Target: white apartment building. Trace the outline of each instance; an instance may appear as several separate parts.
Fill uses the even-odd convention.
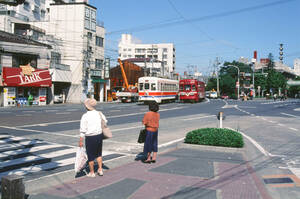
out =
[[[119,59],[123,60],[127,59],[136,58],[140,59],[141,58],[145,60],[144,62],[137,62],[136,64],[150,69],[150,74],[154,71],[160,76],[166,76],[171,77],[175,70],[175,53],[176,55],[174,44],[170,43],[146,44],[141,44],[133,41],[132,35],[128,34],[122,34],[121,40],[118,46]]]
[[[300,58],[296,58],[294,61],[294,71],[296,74],[296,75],[300,76]]]

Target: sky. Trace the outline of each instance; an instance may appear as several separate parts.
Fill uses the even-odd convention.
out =
[[[198,71],[206,75],[213,71],[213,63],[217,57],[221,62],[237,60],[242,56],[249,59],[253,58],[253,53],[256,49],[258,59],[263,58],[267,58],[269,53],[272,53],[275,62],[279,60],[279,43],[283,44],[284,57],[283,62],[293,69],[293,62],[295,58],[300,58],[300,0],[189,0],[113,0],[89,0],[89,4],[97,8],[97,19],[104,22],[104,26],[106,31],[105,40],[105,55],[115,60],[117,59],[118,42],[121,40],[121,34],[129,33],[135,38],[146,44],[159,43],[174,43],[176,50],[176,66],[175,70],[182,75],[186,71],[191,70],[192,66]],[[113,67],[117,62],[112,62]]]

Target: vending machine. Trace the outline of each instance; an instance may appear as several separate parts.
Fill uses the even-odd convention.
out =
[[[16,100],[15,102],[16,96],[16,88],[14,87],[5,87],[4,90],[4,104],[5,108],[7,106],[16,106]]]
[[[47,88],[40,88],[39,91],[39,105],[46,105],[47,99]]]

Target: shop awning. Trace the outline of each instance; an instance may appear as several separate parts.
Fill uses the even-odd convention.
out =
[[[105,79],[97,78],[93,78],[92,81],[92,83],[106,83],[106,80]]]
[[[2,67],[3,73],[2,71],[3,84],[4,86],[17,87],[21,87],[19,86],[26,87],[51,87],[52,83],[51,76],[48,70],[36,69],[35,69],[28,65],[24,66],[20,66],[20,68],[6,67]]]

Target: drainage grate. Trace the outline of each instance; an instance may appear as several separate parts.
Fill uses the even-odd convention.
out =
[[[292,179],[287,177],[288,178],[268,178],[264,179],[265,184],[275,184],[290,183],[294,183]]]

